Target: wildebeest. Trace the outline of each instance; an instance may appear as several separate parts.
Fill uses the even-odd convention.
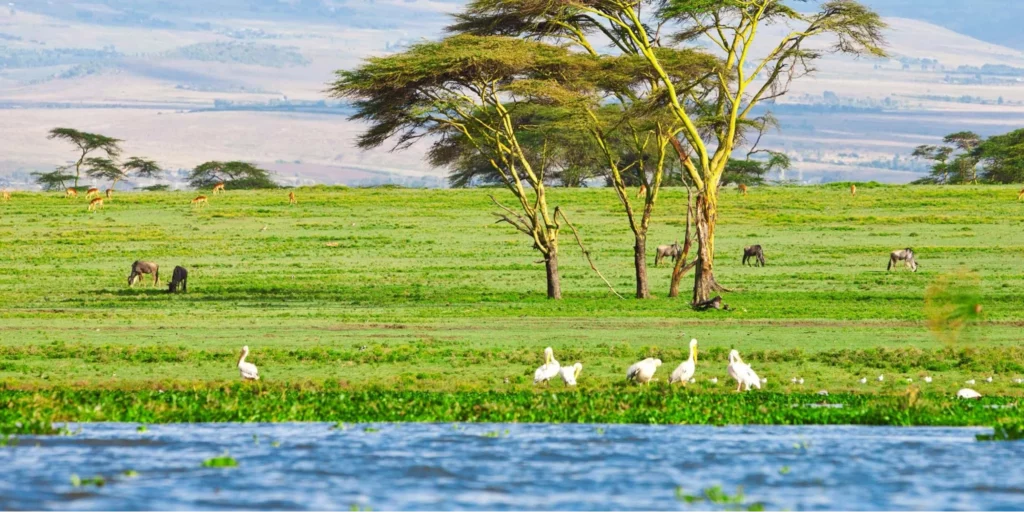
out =
[[[169,284],[168,292],[173,293],[177,292],[178,287],[180,284],[182,292],[187,292],[187,278],[188,274],[186,269],[180,266],[176,266],[173,271],[172,279]]]
[[[159,266],[155,263],[138,260],[132,264],[130,276],[128,278],[128,283],[130,287],[140,280],[143,274],[152,274],[154,277],[154,287],[159,283]]]
[[[662,245],[657,247],[655,265],[658,266],[663,258],[670,257],[674,263],[682,254],[682,248],[676,240],[672,245]]]
[[[907,267],[916,273],[918,265],[915,259],[913,250],[910,247],[902,250],[893,251],[890,256],[890,260],[886,271],[890,271],[893,267],[898,265],[901,261],[906,263]]]
[[[762,247],[759,245],[753,245],[745,248],[741,264],[746,265],[750,259],[754,259],[753,266],[765,266],[765,260]]]

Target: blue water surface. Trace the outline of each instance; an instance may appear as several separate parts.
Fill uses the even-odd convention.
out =
[[[991,429],[916,428],[807,426],[803,427],[746,426],[740,427],[510,424],[386,424],[333,426],[319,423],[252,424],[157,424],[140,433],[135,424],[94,423],[70,426],[78,434],[58,437],[20,437],[16,445],[0,448],[0,509],[248,509],[417,509],[672,510],[737,508],[682,500],[681,495],[699,495],[716,485],[732,496],[742,487],[746,505],[762,503],[769,509],[833,509],[856,510],[897,509],[960,510],[1024,509],[1024,442],[975,442],[975,435]],[[236,468],[203,468],[203,461],[227,452],[239,462]],[[82,478],[104,476],[105,486],[72,486],[73,473]],[[128,469],[139,473],[135,478],[122,475]]]

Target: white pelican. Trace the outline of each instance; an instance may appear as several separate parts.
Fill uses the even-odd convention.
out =
[[[576,386],[577,384],[576,380],[581,372],[584,365],[577,361],[574,365],[567,367],[562,367],[559,373],[567,386]]]
[[[993,382],[993,378],[991,375],[984,380],[988,383],[992,383]]]
[[[552,347],[547,347],[544,351],[544,365],[540,366],[535,372],[535,376],[534,383],[547,382],[551,379],[559,375],[560,365],[554,357]]]
[[[879,375],[877,379],[880,382],[884,382],[884,375]]]
[[[858,381],[862,384],[866,384],[867,383],[867,379],[865,376]]]
[[[964,382],[969,385],[973,385],[976,383],[975,379],[970,379]]]
[[[925,376],[923,379],[925,383],[931,383],[933,379],[932,378],[931,376]]]
[[[694,382],[690,379],[694,377],[696,369],[696,364],[698,353],[698,343],[696,339],[691,339],[689,346],[689,358],[678,366],[672,373],[670,377],[670,384],[680,382],[684,385],[688,382]]]
[[[254,364],[246,362],[245,359],[249,353],[249,346],[243,346],[241,354],[237,364],[237,367],[243,380],[259,380],[258,371],[257,367]]]
[[[957,393],[957,397],[963,399],[974,399],[981,398],[981,394],[974,390],[969,388],[962,388]]]
[[[657,369],[662,363],[661,359],[651,358],[647,358],[630,366],[627,371],[627,380],[639,383],[649,383],[652,379]]]
[[[752,387],[761,388],[761,384],[760,379],[748,364],[744,364],[738,351],[734,349],[729,352],[729,364],[726,370],[730,376],[737,381],[737,391],[748,390]]]

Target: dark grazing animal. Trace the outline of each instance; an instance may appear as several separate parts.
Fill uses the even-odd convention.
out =
[[[887,267],[887,271],[891,270],[893,267],[898,266],[899,262],[905,262],[907,266],[913,271],[916,272],[918,268],[918,265],[915,259],[913,250],[909,248],[891,252],[889,263]]]
[[[128,283],[130,287],[140,280],[141,280],[143,274],[152,274],[154,277],[154,287],[159,283],[159,266],[154,263],[137,260],[132,265],[131,273],[128,278]]]
[[[762,247],[759,245],[753,245],[745,248],[741,264],[746,265],[750,259],[754,259],[753,266],[765,266],[765,260]]]
[[[173,271],[172,279],[169,284],[168,293],[177,293],[179,284],[181,287],[181,291],[187,293],[187,282],[188,272],[184,267],[176,266]]]
[[[657,247],[656,255],[655,266],[659,265],[662,259],[666,257],[671,257],[674,263],[682,254],[682,248],[676,240],[672,245],[662,245]]]

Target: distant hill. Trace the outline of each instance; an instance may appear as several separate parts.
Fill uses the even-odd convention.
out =
[[[882,15],[915,19],[928,22],[977,39],[1018,49],[1024,50],[1024,31],[1020,31],[1020,23],[1024,16],[1024,1],[1018,0],[860,0],[866,5],[870,6]]]

